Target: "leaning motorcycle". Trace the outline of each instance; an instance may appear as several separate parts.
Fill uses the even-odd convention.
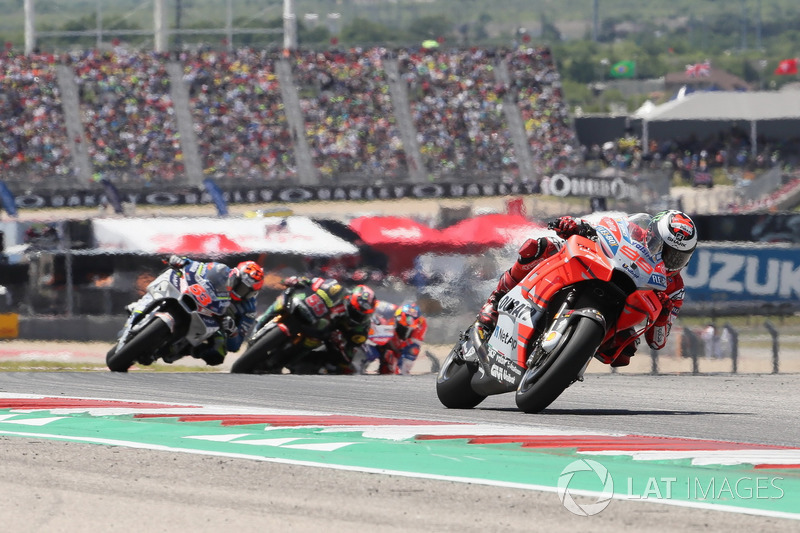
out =
[[[106,361],[109,370],[117,372],[126,372],[134,364],[150,365],[160,358],[165,362],[171,363],[186,355],[192,347],[197,346],[212,336],[220,329],[223,317],[231,299],[222,282],[222,290],[204,276],[193,271],[170,268],[163,272],[148,285],[144,297],[130,306],[130,314],[116,344],[107,354]]]
[[[303,358],[322,345],[334,328],[330,312],[337,302],[332,302],[327,295],[321,295],[311,287],[299,286],[286,289],[276,300],[275,308],[278,312],[276,316],[252,334],[248,341],[248,347],[233,364],[231,369],[231,373],[282,373],[283,369],[301,365]]]
[[[590,235],[574,235],[567,239],[562,249],[533,268],[519,284],[499,300],[497,325],[491,332],[476,321],[461,336],[446,359],[437,377],[437,396],[447,408],[474,408],[488,396],[515,391],[517,407],[527,413],[536,413],[546,408],[574,382],[583,380],[583,373],[600,346],[614,338],[618,332],[634,328],[634,334],[619,346],[608,362],[616,358],[629,343],[635,341],[659,315],[662,306],[655,292],[666,289],[666,271],[660,254],[663,244],[657,232],[648,231],[651,218],[644,213],[625,218],[603,217]]]

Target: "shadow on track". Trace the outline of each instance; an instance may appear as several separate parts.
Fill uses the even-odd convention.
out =
[[[641,410],[619,409],[600,409],[547,409],[540,414],[551,415],[600,416],[634,416],[639,415],[662,416],[685,416],[708,415],[746,415],[751,413],[714,412],[712,411],[689,411],[667,410]]]
[[[634,416],[638,415],[659,416],[682,416],[715,415],[751,415],[754,413],[734,412],[692,411],[645,410],[613,409],[547,409],[537,414],[525,415],[528,416],[543,416],[547,415],[558,416],[574,415],[575,416]],[[521,412],[519,409],[514,407],[502,408],[479,408],[474,409],[478,411]]]

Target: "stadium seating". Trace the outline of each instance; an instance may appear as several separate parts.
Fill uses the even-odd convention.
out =
[[[8,184],[76,183],[102,177],[123,185],[158,186],[187,183],[187,163],[197,161],[204,175],[218,179],[276,180],[296,178],[303,167],[303,147],[307,145],[309,164],[321,182],[347,183],[408,178],[413,161],[417,174],[428,179],[469,175],[499,179],[534,178],[567,165],[575,139],[569,125],[555,67],[547,49],[391,50],[379,48],[296,52],[285,54],[243,48],[230,52],[203,50],[166,54],[116,47],[111,50],[71,52],[62,56],[19,56],[7,52],[0,60],[5,72],[0,112],[11,127],[4,130],[5,141],[0,157]],[[68,136],[65,116],[80,116],[82,139]],[[58,97],[75,82],[78,112],[70,115],[71,100]],[[82,167],[72,153],[76,144],[87,147],[89,169]],[[519,118],[525,129],[522,143],[509,126],[510,118]],[[59,65],[66,65],[75,76],[64,80],[55,75]],[[181,131],[180,116],[187,106],[191,129]],[[176,87],[188,92],[186,104],[176,97]],[[535,161],[535,168],[521,168],[520,161]],[[196,145],[187,144],[188,132],[197,137]],[[281,61],[288,65],[288,76],[281,76]],[[520,150],[532,152],[533,157],[519,158]],[[171,64],[177,64],[179,75],[172,74]],[[406,112],[412,120],[398,120]]]

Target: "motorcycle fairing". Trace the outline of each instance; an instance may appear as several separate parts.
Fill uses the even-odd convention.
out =
[[[313,331],[318,332],[327,331],[332,326],[328,309],[316,293],[303,290],[297,290],[292,292],[290,297],[284,300],[284,304],[288,309],[288,314],[299,319],[298,322],[302,322],[301,328],[305,331]],[[311,307],[320,304],[327,310],[320,315]]]
[[[646,286],[651,285],[649,276],[664,264],[658,258],[650,255],[644,247],[633,247],[630,237],[610,218],[606,233],[613,239],[619,238],[613,259],[604,251],[601,244],[584,237],[576,235],[567,240],[560,251],[534,267],[522,281],[502,298],[498,304],[498,319],[496,327],[486,344],[490,374],[493,368],[512,369],[515,378],[524,372],[538,319],[552,303],[555,296],[567,286],[577,286],[581,283],[595,280],[610,282],[614,276],[614,264],[641,265],[626,269],[630,276],[636,279],[635,283]],[[599,322],[606,331],[605,341],[611,339],[617,331],[638,325],[645,319],[655,321],[661,308],[660,303],[650,288],[636,291],[626,297],[624,307],[617,323],[607,323],[601,312],[594,309],[584,310],[583,314]],[[553,334],[551,349],[557,345],[559,334],[573,318],[571,310],[567,310],[563,316],[556,316],[549,333]],[[502,381],[510,384],[510,377],[508,373],[498,371]]]
[[[185,342],[195,347],[219,330],[219,316],[223,315],[230,304],[230,298],[226,294],[220,299],[217,291],[212,288],[207,280],[189,271],[181,273],[168,268],[148,284],[146,294],[135,303],[117,342],[117,349],[121,349],[134,333],[140,330],[156,319],[162,320],[174,334],[176,322],[164,305],[170,300],[176,300],[190,317],[189,325],[184,338]],[[195,295],[186,290],[193,285],[203,286],[203,291],[197,291]]]
[[[387,344],[394,338],[395,332],[395,328],[394,324],[385,324],[373,323],[367,342],[371,344],[383,346]]]
[[[594,279],[605,281],[610,281],[614,270],[609,258],[598,249],[598,245],[589,239],[579,236],[575,236],[566,241],[561,250],[532,269],[518,285],[522,290],[522,295],[525,299],[529,299],[537,308],[542,309],[546,308],[555,294],[565,286],[576,282]],[[594,266],[587,263],[590,259],[595,261]]]
[[[472,387],[490,395],[515,390],[525,370],[526,347],[530,346],[534,332],[534,310],[530,302],[523,297],[521,288],[517,286],[502,297],[498,305],[498,318],[496,326],[482,346],[486,350],[481,352],[479,359],[483,373],[479,372],[472,380]]]
[[[231,301],[230,296],[226,291],[217,289],[207,279],[202,276],[198,276],[196,272],[186,271],[183,276],[178,276],[176,272],[171,272],[175,275],[171,278],[171,281],[178,280],[177,288],[184,294],[190,295],[195,301],[198,313],[208,316],[223,316]],[[189,290],[192,286],[198,286],[202,288],[201,293],[196,293]]]
[[[610,217],[603,217],[595,229],[599,237],[598,241],[604,253],[617,262],[628,272],[635,276],[638,284],[646,285],[655,290],[666,290],[666,270],[662,260],[660,252],[652,253],[641,239],[646,239],[646,234],[640,234],[638,239],[632,232],[639,226],[624,224],[622,219],[616,220]],[[645,282],[640,281],[649,275],[651,277]],[[630,264],[625,264],[627,258]]]

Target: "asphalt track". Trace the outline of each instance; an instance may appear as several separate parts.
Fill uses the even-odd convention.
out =
[[[3,460],[0,465],[0,513],[8,531],[184,531],[213,531],[222,527],[238,531],[462,531],[577,531],[674,531],[800,531],[799,521],[642,502],[616,501],[600,514],[581,518],[566,511],[555,494],[506,488],[221,458],[14,437],[0,437]],[[739,375],[665,376],[593,375],[570,389],[542,415],[524,415],[515,409],[512,395],[490,397],[478,409],[467,411],[445,410],[436,399],[433,376],[248,376],[227,374],[66,372],[52,373],[0,372],[0,392],[319,411],[330,413],[461,422],[478,422],[553,429],[615,431],[645,435],[692,437],[800,447],[799,398],[800,375]]]

